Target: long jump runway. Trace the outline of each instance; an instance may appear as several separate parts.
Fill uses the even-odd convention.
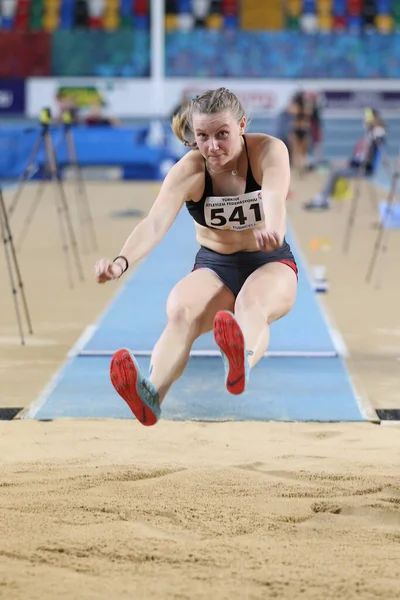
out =
[[[287,238],[295,254],[299,269],[299,285],[297,301],[290,314],[271,326],[271,343],[267,354],[252,371],[246,392],[240,396],[232,396],[225,391],[223,363],[211,333],[202,336],[194,344],[186,370],[180,380],[174,384],[163,405],[162,414],[164,419],[217,421],[230,420],[323,421],[363,421],[372,417],[366,414],[353,388],[341,354],[339,338],[329,325],[313,290],[301,255],[289,229]],[[109,380],[109,365],[111,356],[118,347],[130,347],[147,371],[152,349],[166,322],[165,303],[169,292],[176,282],[191,271],[197,247],[193,223],[184,208],[162,242],[130,276],[98,322],[87,329],[71,352],[67,362],[25,414],[23,418],[47,420],[57,418],[134,418],[124,401],[116,393]]]

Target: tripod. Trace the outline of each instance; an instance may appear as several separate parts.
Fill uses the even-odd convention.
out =
[[[377,262],[378,256],[380,251],[384,254],[386,254],[388,247],[388,243],[390,228],[390,224],[393,208],[397,194],[397,188],[400,177],[400,173],[399,169],[400,165],[400,150],[395,163],[394,171],[391,177],[391,183],[386,203],[385,210],[380,222],[370,261],[367,269],[366,278],[366,283],[371,282],[372,275]],[[377,287],[379,287],[383,273],[383,266],[380,272],[380,278]],[[385,227],[386,229],[386,237],[385,234]]]
[[[373,175],[367,176],[366,171],[366,160],[364,159],[360,164],[356,172],[354,191],[351,202],[343,244],[343,252],[347,254],[349,250],[352,232],[354,227],[359,201],[361,194],[361,185],[362,181],[366,181],[373,178]],[[370,183],[369,196],[371,204],[371,208],[375,214],[377,207],[377,201],[375,192],[371,187],[374,183]],[[383,144],[379,144],[379,150],[380,156],[379,160],[383,166],[389,161]]]
[[[94,251],[98,250],[96,235],[90,206],[87,195],[81,168],[78,161],[75,142],[72,132],[72,119],[71,112],[67,110],[63,112],[62,118],[63,122],[64,139],[66,142],[68,158],[68,164],[72,165],[75,174],[76,188],[76,193],[79,221],[81,227],[82,245],[85,252],[89,251],[85,233],[85,227],[86,227],[90,242],[90,248]]]
[[[354,192],[352,197],[351,202],[344,239],[343,248],[343,252],[347,254],[349,250],[350,244],[351,235],[354,227],[356,214],[361,193],[361,183],[363,175],[364,169],[364,163],[361,163],[357,170],[356,181],[354,188]]]
[[[21,345],[25,345],[25,339],[22,324],[21,313],[17,295],[19,290],[27,324],[29,334],[33,333],[29,312],[25,295],[24,288],[12,236],[1,186],[0,187],[0,230],[4,245],[7,268],[9,275],[14,302],[21,342]]]
[[[43,145],[45,157],[44,172],[55,184],[57,194],[56,199],[56,207],[59,224],[62,249],[65,257],[68,283],[71,289],[74,287],[73,283],[72,268],[70,256],[70,250],[73,255],[78,275],[80,281],[84,280],[83,270],[73,225],[71,218],[67,200],[56,159],[55,152],[50,132],[51,116],[50,109],[45,108],[41,111],[40,120],[41,130],[38,139],[35,144],[26,168],[22,175],[8,214],[10,218],[15,210],[22,193],[24,184],[28,178],[30,173],[34,167],[35,160],[40,149]],[[43,180],[38,187],[33,203],[26,219],[22,233],[26,235],[27,230],[32,220],[39,203],[44,190],[45,180]]]

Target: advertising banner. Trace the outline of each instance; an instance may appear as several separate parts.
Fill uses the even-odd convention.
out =
[[[151,86],[149,86],[148,79],[140,79],[134,80],[126,79],[64,78],[30,78],[27,83],[27,117],[37,117],[43,107],[50,107],[55,118],[60,114],[60,105],[68,99],[82,116],[94,105],[99,105],[103,107],[104,113],[117,118],[131,118],[152,116],[154,109],[151,99]]]
[[[103,107],[104,113],[116,118],[129,119],[168,118],[185,98],[190,98],[208,89],[215,89],[222,86],[226,87],[238,95],[249,118],[259,117],[274,118],[286,107],[295,93],[300,91],[318,93],[326,116],[330,114],[357,116],[367,107],[382,109],[386,114],[397,113],[400,109],[400,84],[396,81],[366,81],[298,80],[212,79],[168,79],[155,81],[144,78],[131,79],[69,78],[31,78],[27,80],[26,101],[26,115],[33,118],[37,117],[43,107],[51,107],[55,117],[60,113],[60,103],[68,97],[83,115],[95,104]]]
[[[272,115],[280,111],[297,89],[297,84],[291,82],[278,84],[261,81],[252,82],[234,81],[230,82],[218,81],[166,80],[161,86],[160,82],[155,83],[148,79],[135,79],[55,78],[30,78],[27,85],[27,117],[37,117],[44,106],[50,106],[55,116],[59,111],[60,100],[72,99],[74,104],[83,114],[94,104],[102,105],[105,113],[118,118],[135,118],[168,117],[185,97],[191,97],[207,89],[215,88],[223,85],[237,93],[250,117],[257,114]]]
[[[374,90],[370,89],[352,90],[345,89],[339,90],[325,90],[321,93],[323,106],[327,109],[338,110],[353,110],[369,108],[374,108],[382,111],[389,110],[400,110],[400,85],[398,90]]]

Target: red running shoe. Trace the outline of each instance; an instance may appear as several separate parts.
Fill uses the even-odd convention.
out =
[[[155,425],[160,416],[161,412],[159,403],[158,392],[154,386],[143,374],[138,363],[132,354],[126,349],[119,349],[114,354],[111,361],[110,370],[110,376],[112,384],[120,396],[124,399],[135,416],[143,425],[148,426]]]
[[[220,349],[224,363],[226,376],[226,387],[229,392],[233,394],[241,394],[245,389],[249,374],[249,369],[245,346],[244,336],[240,327],[232,313],[224,310],[219,312],[215,315],[213,327],[215,340]]]

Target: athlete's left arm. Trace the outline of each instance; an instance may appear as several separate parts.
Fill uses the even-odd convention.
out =
[[[262,174],[262,199],[265,218],[266,230],[272,239],[268,240],[268,245],[273,249],[281,246],[283,242],[286,231],[286,201],[290,184],[290,166],[288,150],[285,144],[277,138],[268,137],[260,141],[259,154],[258,152],[260,169]]]

